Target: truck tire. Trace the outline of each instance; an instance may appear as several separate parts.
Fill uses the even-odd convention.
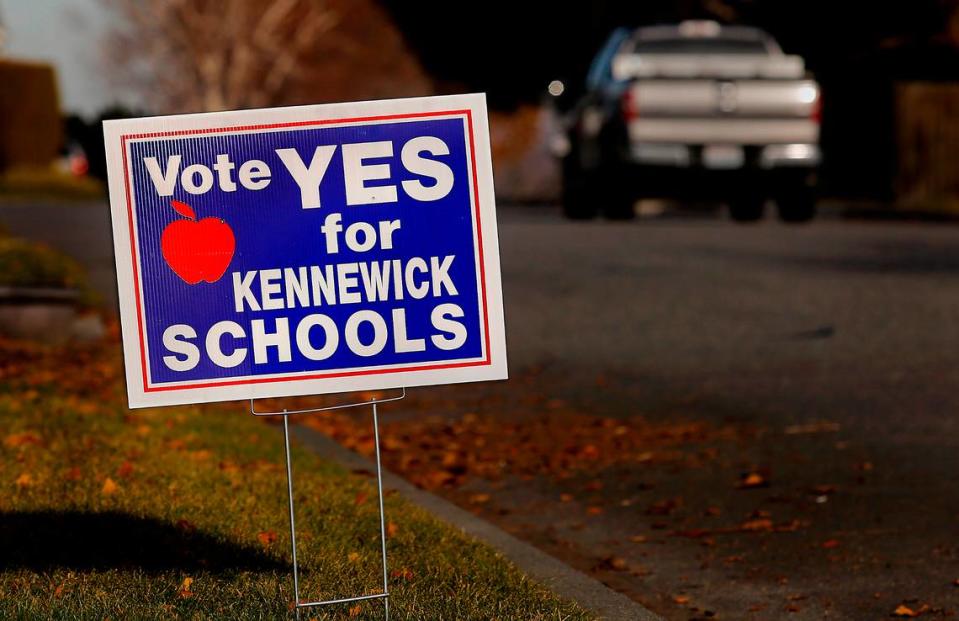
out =
[[[742,223],[755,222],[763,218],[765,207],[765,197],[760,194],[747,193],[731,198],[729,202],[729,212],[731,217],[734,221]]]
[[[601,192],[600,197],[603,214],[608,220],[630,220],[635,217],[634,202],[634,197],[631,191],[631,185],[626,168],[618,164],[607,164],[602,173]]]
[[[802,186],[793,189],[776,197],[777,210],[781,221],[789,223],[801,223],[810,221],[816,216],[815,196],[812,187]]]
[[[603,197],[603,212],[605,217],[610,220],[614,220],[623,221],[635,218],[634,200],[632,200],[632,195],[621,184],[613,182],[606,190]]]
[[[594,195],[588,178],[592,176],[570,162],[564,160],[563,167],[562,190],[561,200],[564,217],[575,220],[588,220],[596,217],[598,213],[597,205],[599,197]]]

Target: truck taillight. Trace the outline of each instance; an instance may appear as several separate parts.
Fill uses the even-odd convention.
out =
[[[621,101],[621,109],[624,120],[628,122],[639,116],[638,104],[632,87],[628,87],[623,93]]]
[[[821,91],[819,91],[814,101],[812,102],[810,114],[810,119],[817,124],[821,124],[822,118],[822,95]]]

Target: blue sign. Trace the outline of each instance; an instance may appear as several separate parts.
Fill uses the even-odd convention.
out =
[[[131,407],[346,391],[506,378],[506,365],[499,264],[485,103],[483,96],[471,95],[110,121],[105,129],[128,390]]]

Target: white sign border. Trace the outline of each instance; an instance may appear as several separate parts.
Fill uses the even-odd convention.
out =
[[[108,121],[104,122],[104,131],[125,366],[129,404],[131,408],[344,392],[503,379],[508,377],[498,241],[487,113],[484,93],[442,96],[194,114]],[[463,122],[472,121],[474,171],[472,162],[467,158],[469,172],[475,179],[476,196],[471,192],[471,200],[477,200],[482,244],[482,262],[486,280],[486,322],[489,332],[488,364],[482,359],[420,363],[335,371],[357,374],[339,377],[295,379],[297,375],[317,374],[313,371],[257,377],[240,384],[181,388],[172,383],[157,387],[146,387],[142,362],[146,360],[146,352],[142,352],[137,317],[137,299],[141,293],[134,284],[133,255],[130,239],[136,232],[128,216],[126,174],[124,163],[123,137],[134,135],[192,131],[213,132],[224,129],[275,124],[307,123],[330,120],[366,119],[408,114],[450,112],[451,116],[458,111],[469,111]],[[447,368],[390,371],[390,367],[443,366]],[[249,133],[237,128],[234,133]],[[237,378],[223,378],[232,382]]]

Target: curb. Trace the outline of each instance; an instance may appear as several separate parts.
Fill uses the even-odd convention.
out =
[[[431,493],[416,487],[404,479],[384,469],[382,473],[384,487],[396,490],[409,501],[478,540],[490,545],[535,581],[542,583],[559,596],[572,600],[582,607],[599,615],[599,619],[610,621],[661,621],[660,617],[629,598],[511,535],[471,513]],[[342,446],[321,433],[301,425],[293,425],[290,432],[302,445],[317,454],[350,470],[365,469],[374,471],[375,465],[365,457]]]

